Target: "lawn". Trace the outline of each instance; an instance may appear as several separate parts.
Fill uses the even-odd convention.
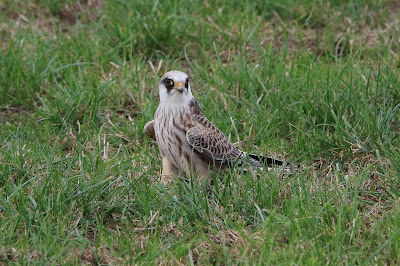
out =
[[[310,265],[333,264],[400,264],[400,3],[395,0],[318,0],[192,1],[36,0],[1,0],[0,8],[0,263],[68,264],[295,264]],[[289,175],[276,171],[259,174],[234,170],[224,175],[215,175],[211,190],[193,176],[188,180],[179,176],[167,187],[160,180],[161,162],[157,146],[142,132],[144,124],[152,119],[158,104],[158,84],[162,75],[173,68],[190,74],[193,93],[206,116],[239,147],[249,152],[273,156],[301,166],[301,170]]]

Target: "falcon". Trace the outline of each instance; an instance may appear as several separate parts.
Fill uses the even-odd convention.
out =
[[[266,165],[270,167],[282,165],[282,161],[268,157],[253,155],[240,150],[233,145],[216,126],[211,123],[203,114],[197,102],[192,94],[188,75],[180,71],[175,70],[165,73],[161,79],[159,86],[159,90],[160,102],[155,114],[154,120],[147,123],[144,128],[144,133],[157,142],[162,159],[162,180],[166,185],[171,181],[173,176],[182,173],[187,177],[193,175],[203,178],[209,178],[211,172],[221,173],[235,165],[263,169]]]

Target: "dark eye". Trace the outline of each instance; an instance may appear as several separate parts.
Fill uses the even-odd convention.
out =
[[[189,84],[189,80],[187,79],[186,78],[185,87],[186,88],[188,88]]]
[[[166,78],[164,83],[165,83],[167,89],[170,90],[173,88],[174,84],[173,80]]]

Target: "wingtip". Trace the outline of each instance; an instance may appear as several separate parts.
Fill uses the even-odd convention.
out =
[[[301,167],[299,166],[301,165],[294,165],[290,162],[284,161],[270,157],[259,155],[252,154],[248,154],[248,156],[252,159],[257,161],[268,167],[268,169],[280,168],[284,169],[284,172],[288,174],[292,174],[299,171]]]
[[[251,158],[260,162],[263,164],[268,166],[269,167],[273,167],[280,166],[284,164],[284,161],[270,157],[259,155],[252,154],[248,154],[250,158]]]
[[[143,129],[144,134],[146,135],[155,141],[156,141],[155,133],[154,128],[154,120],[150,120],[152,121],[147,122]]]

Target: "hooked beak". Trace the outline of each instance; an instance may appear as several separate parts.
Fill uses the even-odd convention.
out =
[[[184,88],[184,83],[176,83],[174,87],[174,89],[180,92],[181,93],[183,93],[185,86]]]

